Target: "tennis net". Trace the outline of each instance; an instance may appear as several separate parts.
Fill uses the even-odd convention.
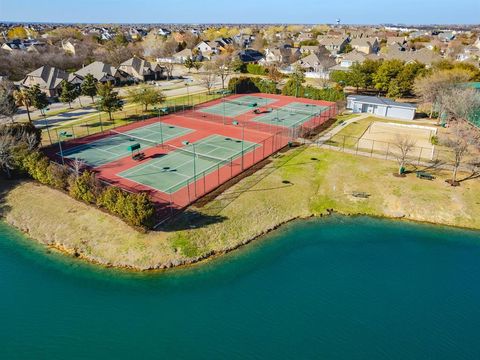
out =
[[[155,141],[148,139],[143,138],[126,133],[114,130],[110,130],[110,133],[114,136],[120,137],[126,140],[130,141],[134,141],[143,145],[147,147],[160,146],[161,144]]]
[[[205,154],[199,153],[198,151],[188,150],[184,148],[178,147],[174,145],[168,144],[164,145],[170,149],[178,153],[180,153],[190,157],[194,157],[199,159],[203,159],[212,162],[214,162],[216,166],[216,164],[225,164],[230,163],[233,159],[234,158],[240,154],[236,154],[227,158],[220,158]]]
[[[258,102],[256,101],[246,101],[234,100],[230,100],[224,99],[223,102],[247,107],[256,107],[258,106]]]
[[[279,108],[273,108],[273,111],[277,111],[286,112],[293,114],[298,114],[313,117],[320,115],[322,111],[317,109],[316,111],[312,110],[313,111],[306,111],[288,107],[283,107]]]

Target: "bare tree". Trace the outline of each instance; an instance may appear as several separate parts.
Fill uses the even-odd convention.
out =
[[[72,161],[72,166],[74,177],[77,178],[80,176],[82,169],[84,169],[86,165],[86,164],[82,159],[76,158]]]
[[[268,70],[267,76],[269,79],[270,80],[276,84],[278,84],[281,80],[283,78],[283,74],[278,70],[278,64],[272,63],[274,64],[270,64],[267,68],[267,72]]]
[[[215,67],[212,63],[209,63],[205,65],[204,69],[204,73],[200,75],[200,83],[207,89],[207,93],[210,94],[211,90],[214,86],[216,78]]]
[[[394,156],[395,156],[398,162],[399,166],[398,171],[398,175],[403,175],[405,171],[405,167],[407,162],[408,156],[411,153],[415,146],[415,141],[409,137],[405,136],[397,135],[393,143],[394,147],[398,149],[398,152],[394,152]]]
[[[167,76],[167,80],[169,80],[173,77],[173,73],[175,65],[174,63],[165,61],[159,63],[161,67],[163,67]]]
[[[463,70],[443,70],[434,72],[424,77],[420,77],[415,80],[414,87],[415,93],[422,98],[423,102],[431,105],[430,118],[431,118],[435,110],[435,106],[441,106],[442,94],[449,89],[450,89],[456,84],[468,81],[472,76],[471,72]]]
[[[13,124],[14,121],[14,116],[18,109],[15,98],[14,93],[14,88],[13,83],[5,80],[0,82],[0,117],[3,117],[7,119],[10,119]]]
[[[457,180],[457,176],[458,170],[462,164],[465,158],[469,153],[469,146],[473,139],[472,134],[472,129],[466,123],[462,122],[458,122],[454,123],[451,123],[450,130],[451,128],[451,134],[443,136],[440,140],[441,144],[451,149],[453,153],[452,166],[452,178],[446,181],[453,186],[457,186],[460,184]]]
[[[442,111],[446,116],[448,120],[460,120],[469,121],[474,114],[480,111],[480,93],[474,89],[468,88],[463,88],[457,86],[440,92],[439,95]]]
[[[222,89],[225,89],[225,82],[227,78],[230,74],[231,73],[232,57],[232,56],[227,54],[225,55],[221,55],[217,57],[214,63],[213,69],[216,75],[221,79],[222,85]]]
[[[11,176],[11,172],[14,168],[14,162],[13,149],[16,143],[14,138],[7,132],[7,133],[0,136],[0,169],[4,171],[9,179]]]

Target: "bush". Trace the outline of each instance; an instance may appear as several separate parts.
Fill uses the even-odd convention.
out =
[[[7,133],[14,137],[20,141],[25,140],[25,135],[33,134],[34,141],[33,148],[37,148],[41,141],[42,131],[34,126],[33,123],[27,122],[29,123],[17,123],[6,125],[0,126],[0,136],[6,135]]]
[[[258,75],[266,75],[267,73],[267,72],[266,68],[260,65],[256,64],[249,63],[248,65],[247,63],[246,69],[248,73]]]
[[[96,178],[94,173],[89,171],[84,171],[80,176],[74,176],[70,177],[69,182],[69,192],[72,197],[79,200],[83,201],[87,203],[96,203],[97,196],[100,194],[100,185]]]
[[[271,81],[259,78],[241,77],[235,77],[230,79],[228,86],[228,88],[231,92],[239,94],[244,93],[255,93],[259,92],[277,94],[278,92],[276,84]]]
[[[285,84],[281,94],[291,96],[296,96],[316,100],[320,100],[331,101],[333,102],[345,99],[345,95],[343,91],[334,88],[330,88],[320,89],[310,86],[298,85],[298,89],[295,81],[291,79]]]
[[[34,151],[27,154],[21,160],[21,165],[22,169],[28,173],[31,177],[41,183],[46,185],[50,184],[50,178],[48,170],[50,164],[48,158],[44,155],[38,151]]]
[[[153,221],[155,210],[147,194],[145,193],[132,194],[115,187],[108,187],[102,192],[98,198],[97,205],[104,208],[110,212],[118,215],[128,223],[134,226],[140,226],[149,228],[153,225]]]
[[[54,163],[50,163],[47,169],[48,184],[55,188],[63,190],[67,190],[68,186],[68,181],[70,173],[65,166]]]

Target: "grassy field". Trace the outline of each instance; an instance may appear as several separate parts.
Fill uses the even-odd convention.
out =
[[[397,178],[391,174],[396,171],[396,163],[376,159],[372,159],[311,147],[299,147],[291,150],[274,159],[272,163],[253,175],[244,179],[202,208],[191,207],[167,228],[157,232],[141,233],[129,227],[116,218],[72,199],[66,195],[31,182],[18,184],[7,192],[2,202],[2,212],[6,221],[27,233],[31,238],[102,264],[143,269],[168,267],[191,262],[235,248],[289,220],[325,214],[331,209],[344,214],[363,214],[401,218],[480,229],[480,183],[478,179],[465,181],[457,188],[450,187],[444,181],[450,173],[437,172],[433,181],[421,180],[410,174],[405,178]],[[365,199],[353,196],[352,192],[365,192],[370,196]]]

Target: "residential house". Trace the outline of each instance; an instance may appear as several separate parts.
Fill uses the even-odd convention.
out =
[[[252,49],[247,49],[240,51],[238,54],[239,59],[243,62],[246,63],[257,63],[263,59],[264,59],[264,55],[260,52],[256,50]]]
[[[422,30],[420,31],[414,31],[409,34],[408,38],[411,39],[415,39],[423,37],[430,37],[431,35],[432,34],[428,31]]]
[[[63,80],[68,81],[73,83],[78,84],[78,78],[74,74],[70,74],[63,70],[47,65],[45,65],[27,74],[25,78],[19,82],[20,87],[30,88],[35,85],[39,85],[40,89],[49,97],[55,98],[59,96],[61,91],[61,84]]]
[[[312,54],[313,53],[318,52],[321,46],[317,45],[313,46],[301,46],[300,49],[301,54],[304,55]],[[324,47],[323,47],[324,49],[326,48]]]
[[[298,59],[301,56],[300,49],[288,46],[281,46],[283,47],[269,48],[265,49],[265,58],[259,61],[260,63],[265,64],[270,64],[274,63],[281,64],[290,64]]]
[[[172,56],[172,62],[182,64],[189,58],[193,58],[193,51],[190,49],[186,48],[176,53]]]
[[[61,46],[65,53],[70,53],[68,54],[75,55],[76,53],[76,44],[72,39],[68,39],[66,40],[62,40],[61,42]]]
[[[326,37],[321,37],[319,40],[319,44],[324,46],[331,54],[336,56],[337,55],[345,50],[345,48],[348,43],[348,37],[340,36],[330,37],[332,36],[328,36]]]
[[[375,38],[367,38],[364,37],[360,38],[355,38],[351,40],[350,44],[352,48],[356,50],[365,54],[369,54],[376,53],[379,51],[380,47],[377,39]]]
[[[167,29],[163,28],[160,28],[157,33],[159,34],[157,35],[163,36],[167,36],[171,35],[171,31]]]
[[[305,56],[294,63],[292,67],[300,66],[305,72],[306,77],[310,77],[323,78],[328,79],[330,72],[330,68],[334,66],[336,62],[332,56],[324,54],[314,52],[309,55]]]
[[[414,51],[413,50],[407,51],[401,51],[393,49],[389,49],[389,50],[386,54],[382,54],[382,57],[388,60],[397,59],[409,63],[415,62],[422,63],[426,65],[426,67],[430,67],[434,63],[442,60],[442,57],[437,53],[433,51],[426,48],[422,48],[422,49]]]
[[[157,63],[151,63],[145,60],[138,57],[132,57],[132,58],[122,63],[118,68],[119,70],[124,72],[129,75],[130,79],[137,81],[146,81],[157,80],[161,78],[163,72],[163,68]]]
[[[458,54],[457,53],[456,59],[457,61],[461,61],[462,62],[472,60],[474,61],[480,59],[480,50],[478,47],[472,46],[467,46],[463,48],[463,51]]]
[[[118,69],[108,64],[98,61],[96,61],[82,68],[74,73],[82,79],[88,74],[90,74],[99,82],[105,83],[106,82],[111,82],[115,84],[121,83],[123,81],[127,80],[128,76],[125,72]]]
[[[455,39],[455,34],[452,32],[442,32],[437,35],[437,37],[438,39],[443,42],[449,42]]]
[[[243,48],[250,46],[255,39],[255,36],[247,34],[238,34],[233,37],[233,42],[237,45]]]
[[[6,42],[1,46],[2,49],[8,51],[12,52],[17,50],[24,51],[35,52],[39,52],[39,50],[45,48],[46,44],[35,39],[28,39],[24,40],[18,39],[14,39],[14,40]]]
[[[366,60],[367,56],[366,54],[357,50],[352,50],[351,52],[344,54],[342,54],[339,58],[340,62],[336,65],[330,68],[331,71],[337,70],[342,71],[350,71],[351,66],[354,64],[361,64]]]

